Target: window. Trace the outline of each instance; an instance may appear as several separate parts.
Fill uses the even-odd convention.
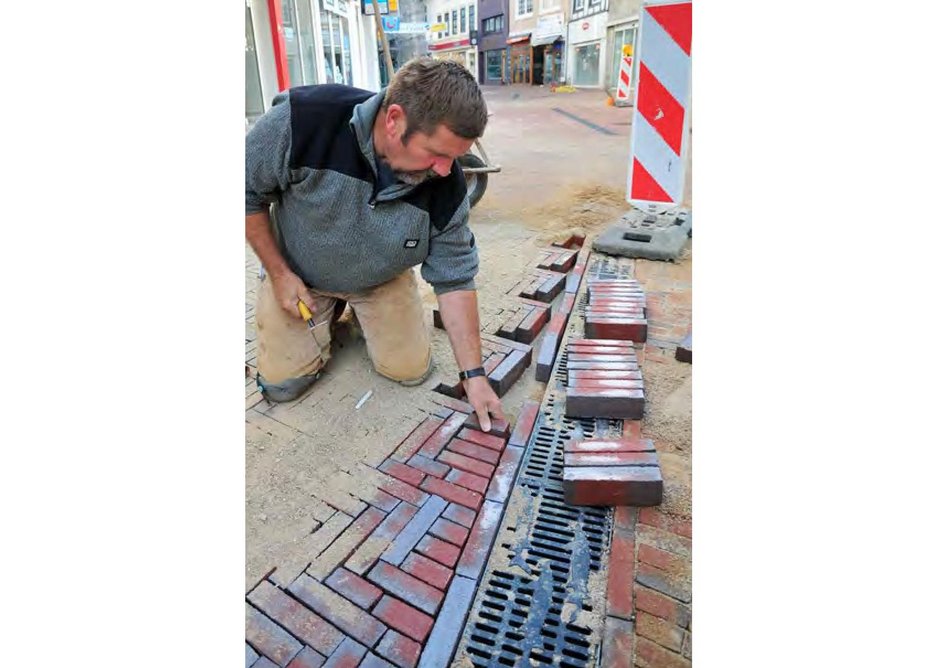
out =
[[[517,14],[520,16],[529,14],[533,13],[533,0],[517,0]]]
[[[601,0],[589,0],[589,7],[592,8],[597,6],[601,4]]]
[[[460,17],[460,33],[466,33],[466,8],[462,7],[459,11]]]
[[[482,27],[483,35],[485,35],[502,32],[503,28],[504,15],[499,15],[497,16],[488,18],[483,21]]]
[[[476,30],[475,13],[475,5],[469,5],[469,30],[471,31]]]
[[[443,23],[442,22],[443,18],[441,14],[437,14],[436,18],[436,22],[438,25]],[[443,31],[438,31],[436,34],[437,39],[441,39],[443,35]]]
[[[449,36],[450,34],[450,12],[446,12],[445,15],[445,23],[446,27],[445,32],[445,36]]]
[[[585,0],[573,0],[573,12],[578,12],[584,10]]]
[[[451,14],[451,31],[453,35],[457,35],[457,13],[454,9]]]
[[[599,42],[595,42],[583,45],[575,46],[573,83],[576,85],[587,86],[595,86],[599,85],[599,70],[600,48]]]
[[[541,12],[551,12],[560,9],[560,0],[541,0],[540,9]]]
[[[503,76],[502,67],[505,52],[502,50],[485,51],[486,67],[485,78],[487,83],[500,82]]]

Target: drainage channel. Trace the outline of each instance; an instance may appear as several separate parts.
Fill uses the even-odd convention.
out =
[[[567,377],[567,352],[562,348],[528,444],[502,522],[452,664],[461,667],[489,668],[495,666],[558,666],[562,668],[584,668],[597,665],[605,615],[608,554],[613,518],[612,508],[569,506],[564,502],[562,484],[564,444],[571,439],[622,434],[622,420],[566,418],[564,390]],[[592,264],[587,275],[605,278],[624,277],[631,273],[631,262],[605,257]],[[581,335],[586,295],[583,291],[571,316],[567,334]]]

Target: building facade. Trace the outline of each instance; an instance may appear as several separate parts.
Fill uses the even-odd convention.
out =
[[[267,110],[278,92],[294,86],[328,83],[342,83],[369,90],[378,90],[380,83],[375,22],[373,17],[361,15],[361,4],[347,0],[245,0],[246,103],[245,110],[246,122],[250,123]]]
[[[477,28],[478,16],[477,12],[478,8],[476,0],[428,0],[428,21],[431,25],[431,30],[428,47],[432,58],[454,60],[464,65],[477,79],[479,74],[478,59],[478,32]]]
[[[563,0],[509,0],[511,29],[507,41],[509,45],[509,70],[510,82],[514,84],[525,83],[535,85],[547,85],[561,82],[563,78],[566,27],[564,20]]]
[[[507,39],[509,32],[509,4],[510,0],[480,0],[479,7],[480,35],[479,40],[480,64],[479,81],[484,84],[495,85],[508,83],[508,70]]]
[[[566,67],[566,81],[578,87],[591,88],[603,88],[607,81],[607,35],[609,0],[567,0],[570,4],[570,17],[567,34],[568,52]]]

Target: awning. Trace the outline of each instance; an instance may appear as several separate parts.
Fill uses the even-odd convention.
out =
[[[562,38],[562,34],[558,33],[554,34],[541,36],[536,36],[532,39],[531,44],[533,46],[539,46],[543,45],[552,44],[557,40]]]
[[[519,43],[526,41],[530,38],[531,31],[524,32],[515,34],[511,34],[506,41],[506,43],[511,44]]]

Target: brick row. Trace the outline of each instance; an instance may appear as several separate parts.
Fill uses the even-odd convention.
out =
[[[327,656],[337,648],[345,636],[334,626],[267,581],[262,581],[247,597],[249,602],[304,643]]]
[[[366,611],[305,574],[301,574],[288,588],[289,592],[333,625],[367,647],[373,647],[388,627]]]
[[[578,256],[578,251],[569,249],[565,250],[557,250],[557,247],[543,250],[537,265],[538,268],[559,272],[566,273],[573,267],[577,260]]]

